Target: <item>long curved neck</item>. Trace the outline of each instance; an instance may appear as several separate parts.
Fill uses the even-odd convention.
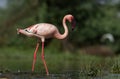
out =
[[[62,34],[61,35],[59,31],[56,32],[55,37],[58,39],[63,39],[67,37],[68,33],[68,29],[66,23],[66,19],[67,21],[66,17],[64,17],[62,22],[63,24],[64,29],[64,33]]]

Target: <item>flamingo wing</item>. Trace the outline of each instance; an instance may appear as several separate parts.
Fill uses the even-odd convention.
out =
[[[31,27],[30,26],[29,32],[36,34],[40,36],[49,37],[51,37],[53,34],[57,29],[54,25],[46,23],[39,23],[41,24],[37,24]]]

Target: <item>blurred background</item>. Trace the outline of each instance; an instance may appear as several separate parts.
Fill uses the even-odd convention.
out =
[[[71,14],[75,17],[76,23],[76,27],[74,31],[71,30],[71,27],[67,27],[69,28],[69,34],[67,38],[63,40],[51,39],[47,39],[45,43],[45,46],[46,60],[50,69],[50,71],[55,70],[59,72],[60,69],[61,71],[61,67],[55,65],[61,64],[59,63],[64,63],[63,67],[63,71],[66,70],[75,70],[88,68],[90,71],[97,63],[97,67],[101,69],[107,69],[108,67],[108,71],[120,73],[120,64],[119,59],[120,59],[119,55],[120,51],[120,0],[72,0],[74,1],[67,0],[61,1],[63,0],[0,0],[0,56],[1,60],[0,69],[4,71],[5,70],[23,70],[25,69],[30,71],[31,67],[32,60],[33,54],[37,40],[36,38],[29,38],[23,35],[17,35],[16,30],[18,28],[25,28],[31,25],[44,22],[45,23],[50,23],[56,25],[56,26],[60,31],[62,34],[64,31],[62,24],[62,21],[63,17],[67,14]],[[37,69],[40,70],[42,66],[38,62],[41,61],[38,56],[38,60]],[[104,64],[106,68],[101,68],[103,67],[99,66]],[[105,62],[106,57],[108,57],[106,62]],[[97,59],[97,58],[99,58],[99,63]],[[67,24],[70,26],[69,22]],[[91,64],[94,62],[96,64]],[[71,61],[71,60],[75,60],[76,61]],[[40,50],[39,53],[40,55]],[[12,63],[14,64],[9,64]],[[43,70],[44,72],[44,67]]]

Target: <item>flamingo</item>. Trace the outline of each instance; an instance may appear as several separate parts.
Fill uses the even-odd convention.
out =
[[[74,17],[70,14],[66,14],[68,15],[65,15],[62,22],[63,24],[64,29],[64,33],[62,35],[57,28],[55,28],[57,27],[53,25],[48,23],[40,23],[27,27],[29,28],[21,29],[17,29],[17,33],[19,34],[20,33],[29,37],[38,37],[36,38],[41,39],[42,45],[42,49],[41,58],[43,62],[46,72],[47,75],[49,75],[49,73],[46,62],[44,58],[44,45],[45,39],[50,38],[63,39],[67,37],[68,33],[68,29],[66,23],[67,19],[72,25],[72,30],[73,30],[75,26],[75,22]],[[34,52],[33,60],[32,67],[32,73],[34,70],[34,66],[36,62],[36,54],[38,50],[39,46],[39,42],[37,42],[36,48]]]

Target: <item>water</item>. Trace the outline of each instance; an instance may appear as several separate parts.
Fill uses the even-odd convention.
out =
[[[47,76],[44,74],[42,74],[38,72],[33,73],[29,72],[15,72],[11,73],[13,72],[9,73],[11,72],[7,73],[0,73],[0,79],[120,79],[120,74],[115,74],[109,73],[105,75],[99,76],[92,76],[84,74],[81,73],[83,72],[77,71],[70,71],[66,72],[57,74],[51,74],[48,76]]]
[[[32,60],[27,60],[23,58],[19,59],[15,59],[9,60],[11,59],[4,60],[6,61],[1,60],[1,63],[4,64],[0,66],[0,79],[120,79],[120,74],[117,73],[120,73],[120,65],[119,58],[112,59],[110,58],[105,59],[91,56],[81,55],[65,54],[67,55],[55,54],[56,55],[52,54],[53,55],[49,54],[50,57],[46,57],[46,59],[48,67],[50,74],[49,76],[46,76],[45,69],[42,62],[36,62],[35,72],[33,74],[31,71],[31,63],[33,62],[29,62]],[[6,64],[6,67],[3,66]],[[3,63],[6,62],[5,64]]]

